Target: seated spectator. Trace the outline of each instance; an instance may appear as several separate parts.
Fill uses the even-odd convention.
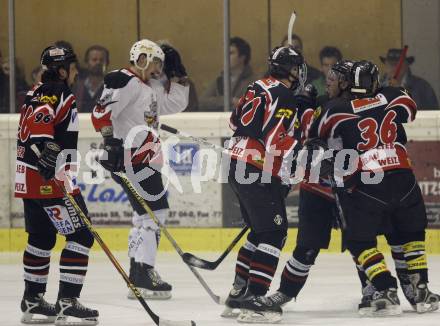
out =
[[[409,66],[415,61],[414,56],[406,57],[404,61],[398,77],[394,78],[398,61],[402,52],[402,49],[389,49],[385,58],[380,56],[381,61],[385,64],[385,73],[381,80],[381,86],[403,86],[410,92],[417,105],[419,110],[439,109],[438,101],[433,89],[427,81],[417,76],[413,75]]]
[[[199,111],[199,104],[198,97],[195,85],[191,78],[189,77],[188,77],[187,81],[190,87],[189,94],[188,105],[184,112],[195,112]],[[167,40],[159,40],[154,43],[158,44],[164,51],[164,47],[170,47],[176,50],[177,51],[173,45]],[[160,80],[164,86],[165,88],[169,88],[169,83],[168,79],[166,75],[163,70],[161,77],[160,75]]]
[[[310,83],[315,80],[319,78],[323,78],[325,81],[325,75],[324,75],[316,68],[308,64],[307,65],[307,79],[306,84]],[[292,46],[295,50],[301,52],[304,56],[303,49],[303,43],[301,38],[296,34],[292,34]],[[283,46],[288,46],[288,36],[286,35],[283,40],[281,44]]]
[[[323,75],[312,81],[312,83],[315,87],[318,93],[318,97],[326,94],[326,78],[323,76],[327,76],[328,71],[330,70],[332,66],[342,59],[342,55],[341,51],[337,48],[332,46],[326,46],[321,49],[319,54],[321,69],[320,69]]]
[[[255,77],[251,67],[249,63],[251,58],[251,48],[247,41],[239,37],[234,37],[230,39],[230,65],[231,87],[231,94],[232,100],[231,105],[231,109],[235,108],[240,98],[244,93],[249,84],[254,81]],[[223,72],[208,86],[208,88],[200,99],[200,105],[201,111],[224,111],[224,105]]]
[[[104,78],[109,62],[109,52],[105,47],[98,45],[93,45],[86,50],[84,59],[85,65],[85,69],[83,74],[74,85],[73,92],[76,97],[76,101],[79,112],[92,112],[97,100],[99,100],[103,90],[104,84]]]
[[[7,58],[3,58],[0,51],[0,113],[10,113],[9,100],[9,75],[10,69],[9,62]],[[16,59],[15,70],[15,79],[16,101],[16,105],[15,112],[19,112],[20,109],[24,101],[25,95],[29,88],[28,84],[26,82],[25,77],[24,70]]]
[[[41,76],[43,72],[41,65],[39,65],[32,70],[31,75],[32,82],[32,86],[34,86],[41,82]]]

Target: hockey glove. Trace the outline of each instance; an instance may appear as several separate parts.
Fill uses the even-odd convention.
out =
[[[54,142],[48,141],[43,144],[44,148],[37,162],[37,166],[39,174],[46,180],[51,180],[55,175],[57,158],[61,150],[60,146]]]
[[[308,151],[307,170],[313,169],[320,161],[320,170],[319,174],[320,178],[327,178],[334,173],[334,158],[333,153],[329,156],[327,151],[329,150],[328,146],[326,142],[319,138],[314,138],[307,140],[304,144],[304,148]],[[314,156],[315,151],[320,151],[322,154]]]
[[[181,57],[177,50],[172,47],[168,45],[162,44],[161,48],[165,55],[164,72],[169,79],[175,77],[180,78],[187,77],[186,69],[182,63]]]
[[[314,85],[310,84],[307,84],[304,88],[304,89],[300,94],[296,96],[296,99],[310,107],[313,108],[317,107],[317,91]]]
[[[105,169],[111,172],[119,172],[124,170],[124,152],[123,143],[121,139],[117,139],[112,137],[104,137],[104,149],[107,153],[107,160],[100,159],[99,162]]]

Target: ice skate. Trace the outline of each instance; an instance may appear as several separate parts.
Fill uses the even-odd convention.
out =
[[[134,284],[138,289],[144,299],[157,300],[166,300],[171,298],[172,286],[166,282],[162,280],[160,276],[154,268],[148,268],[143,264],[136,263],[136,266],[134,280]],[[129,289],[128,295],[128,299],[137,299],[133,292]]]
[[[227,318],[237,318],[240,313],[240,301],[244,299],[247,287],[247,281],[237,275],[234,281],[233,287],[225,301],[225,308],[220,317]]]
[[[56,315],[55,305],[46,302],[43,296],[43,293],[39,293],[37,297],[33,297],[25,295],[24,296],[21,302],[21,309],[23,313],[22,317],[21,322],[25,324],[51,324],[55,321]]]
[[[369,281],[366,286],[362,288],[362,296],[361,301],[358,306],[358,311],[361,316],[364,316],[371,315],[372,309],[371,303],[373,299],[373,295],[376,291],[376,289]]]
[[[282,311],[280,305],[273,303],[269,298],[262,296],[251,296],[240,303],[241,308],[241,312],[236,320],[241,323],[258,323],[262,324],[273,323],[277,323],[281,321]]]
[[[397,289],[393,288],[388,289],[374,292],[372,296],[371,305],[370,311],[364,310],[364,316],[373,317],[379,317],[401,315],[402,311],[399,300],[397,294]]]
[[[294,298],[290,297],[279,291],[278,291],[268,296],[268,299],[271,300],[273,304],[278,305],[281,307],[283,307]]]
[[[240,300],[242,300],[244,296],[246,291],[246,287],[241,288],[237,288],[233,287],[225,301],[225,308],[221,315],[221,317],[226,318],[237,318],[240,313]]]
[[[57,318],[56,316],[55,325],[60,326],[70,325],[81,326],[92,326],[98,324],[98,318],[99,314],[97,310],[93,310],[84,306],[79,302],[77,298],[62,298],[57,301],[56,306]]]
[[[418,313],[422,313],[431,312],[439,309],[439,304],[440,296],[431,292],[428,288],[427,283],[421,282],[419,274],[409,274],[410,281],[412,285],[415,296],[414,297],[414,305],[412,305],[413,309]]]

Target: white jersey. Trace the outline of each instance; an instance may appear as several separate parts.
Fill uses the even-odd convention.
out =
[[[184,86],[177,83],[171,82],[169,90],[166,90],[160,81],[152,79],[147,82],[143,82],[140,78],[128,69],[122,69],[108,73],[104,80],[104,89],[100,99],[94,109],[92,115],[92,120],[96,130],[100,130],[104,126],[113,126],[113,136],[127,142],[133,148],[137,148],[141,146],[147,138],[149,133],[143,128],[137,128],[135,127],[149,125],[150,127],[157,128],[160,115],[172,114],[183,111],[188,106],[189,86]],[[134,128],[141,130],[140,132],[136,132],[136,137],[127,139],[127,135],[134,135]]]

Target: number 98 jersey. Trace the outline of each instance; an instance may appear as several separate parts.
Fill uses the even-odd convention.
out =
[[[323,105],[321,114],[313,123],[308,137],[319,137],[328,141],[331,148],[338,150],[343,149],[354,149],[360,154],[359,168],[366,171],[385,171],[394,169],[411,168],[405,146],[407,139],[403,124],[414,120],[417,112],[417,106],[415,102],[404,88],[387,87],[377,90],[376,96],[352,99],[336,98]]]
[[[36,199],[47,198],[60,198],[64,195],[52,180],[48,181],[44,180],[38,172],[36,165],[38,158],[31,148],[33,144],[42,144],[47,141],[51,141],[56,142],[60,146],[62,150],[67,149],[77,150],[79,124],[78,113],[76,105],[75,98],[70,89],[64,82],[49,82],[47,83],[41,83],[37,85],[27,93],[24,104],[21,109],[17,140],[16,174],[15,183],[15,197]],[[79,193],[79,189],[74,185],[73,194]],[[73,157],[69,165],[73,163]]]

